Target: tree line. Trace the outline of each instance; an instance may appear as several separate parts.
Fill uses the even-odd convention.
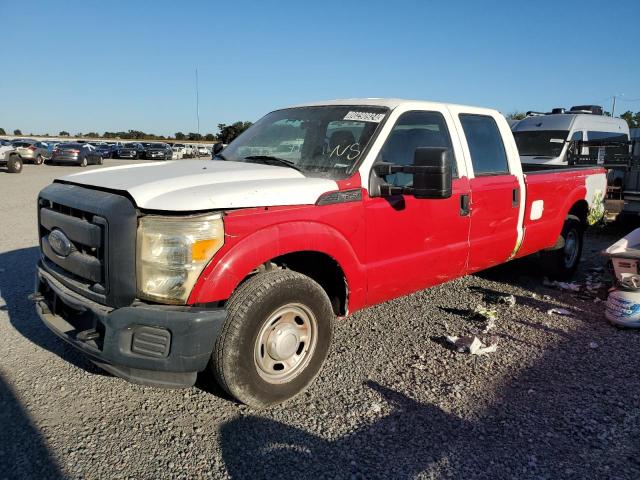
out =
[[[78,137],[131,140],[165,140],[188,141],[203,141],[229,143],[253,124],[248,121],[239,121],[231,124],[218,124],[219,133],[215,134],[211,133],[202,134],[191,132],[187,133],[177,132],[172,136],[157,135],[136,130],[121,131],[113,132],[106,131],[102,135],[97,132],[89,132],[85,133],[79,132],[74,135],[67,131],[63,130],[59,132],[57,136],[62,137]],[[12,134],[18,136],[23,135],[20,129],[15,129]],[[0,127],[0,135],[7,135],[6,131]],[[49,134],[44,134],[36,136],[49,136]],[[33,136],[36,134],[30,133],[29,135]]]

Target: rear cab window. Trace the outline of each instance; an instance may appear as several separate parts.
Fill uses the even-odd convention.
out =
[[[506,175],[510,174],[508,159],[500,131],[494,119],[490,116],[477,114],[459,114],[459,118],[465,135],[475,176],[502,175]]]

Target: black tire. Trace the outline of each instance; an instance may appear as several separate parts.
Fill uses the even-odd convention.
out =
[[[561,234],[563,239],[564,247],[555,250],[545,251],[541,254],[545,271],[552,278],[562,280],[570,279],[574,274],[578,267],[583,247],[583,242],[584,226],[576,216],[569,215],[565,221]]]
[[[293,397],[305,390],[318,374],[328,353],[332,339],[334,314],[328,297],[320,285],[305,275],[289,270],[277,270],[258,274],[248,280],[237,289],[227,303],[227,318],[217,339],[212,355],[210,366],[217,381],[228,393],[239,401],[256,408],[260,408],[280,403]],[[292,377],[280,382],[268,381],[258,365],[259,351],[259,337],[262,332],[268,332],[270,328],[285,317],[274,317],[278,310],[299,306],[312,314],[316,327],[316,341],[309,340],[310,351],[304,350],[304,342],[297,345],[293,350],[304,355],[298,365],[293,365]],[[273,326],[271,336],[277,328],[279,336],[281,327]],[[299,317],[295,316],[295,322],[302,321]],[[275,367],[272,373],[277,374]]]
[[[81,167],[86,167],[88,164],[87,157],[85,156],[80,160],[78,165]]]
[[[7,169],[9,173],[19,173],[22,171],[23,165],[22,159],[17,155],[11,155],[7,161]]]
[[[99,165],[103,165],[103,159],[100,155],[96,161],[96,164]]]
[[[44,161],[44,160],[43,156],[39,154],[34,161],[35,164],[38,165],[42,165]]]

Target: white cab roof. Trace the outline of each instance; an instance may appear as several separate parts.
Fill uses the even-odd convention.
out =
[[[393,98],[349,98],[345,99],[339,99],[306,103],[291,106],[287,108],[314,106],[347,105],[376,106],[386,107],[392,109],[408,103],[414,107],[420,107],[429,108],[435,105],[442,106],[453,106],[453,105],[464,108],[480,108],[470,106],[447,103],[422,100],[417,100]]]

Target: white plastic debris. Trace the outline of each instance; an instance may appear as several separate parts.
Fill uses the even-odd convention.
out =
[[[446,341],[452,345],[459,353],[469,353],[473,355],[483,355],[495,352],[497,349],[498,338],[494,336],[489,338],[486,344],[481,341],[477,336],[464,336],[460,337],[454,336],[445,336]]]
[[[542,281],[544,286],[557,288],[561,290],[571,291],[575,292],[579,292],[581,288],[580,284],[574,282],[570,282],[550,281],[546,278]]]
[[[501,295],[497,297],[497,302],[501,304],[505,304],[509,306],[509,307],[513,307],[516,303],[516,299],[514,295]]]
[[[484,328],[482,332],[485,333],[487,333],[496,327],[496,323],[495,319],[491,318],[489,319],[488,319]]]
[[[548,310],[547,309],[547,314],[551,315],[570,316],[574,316],[573,312],[569,310],[561,308],[552,308]]]
[[[640,260],[640,229],[636,229],[604,250],[603,254],[610,257],[613,265],[615,274],[618,281],[622,283],[622,275],[627,273],[627,280],[630,281],[630,277],[639,277],[634,283],[640,284],[640,277],[638,276],[639,271],[638,267]],[[629,288],[639,288],[633,287],[630,283]]]

